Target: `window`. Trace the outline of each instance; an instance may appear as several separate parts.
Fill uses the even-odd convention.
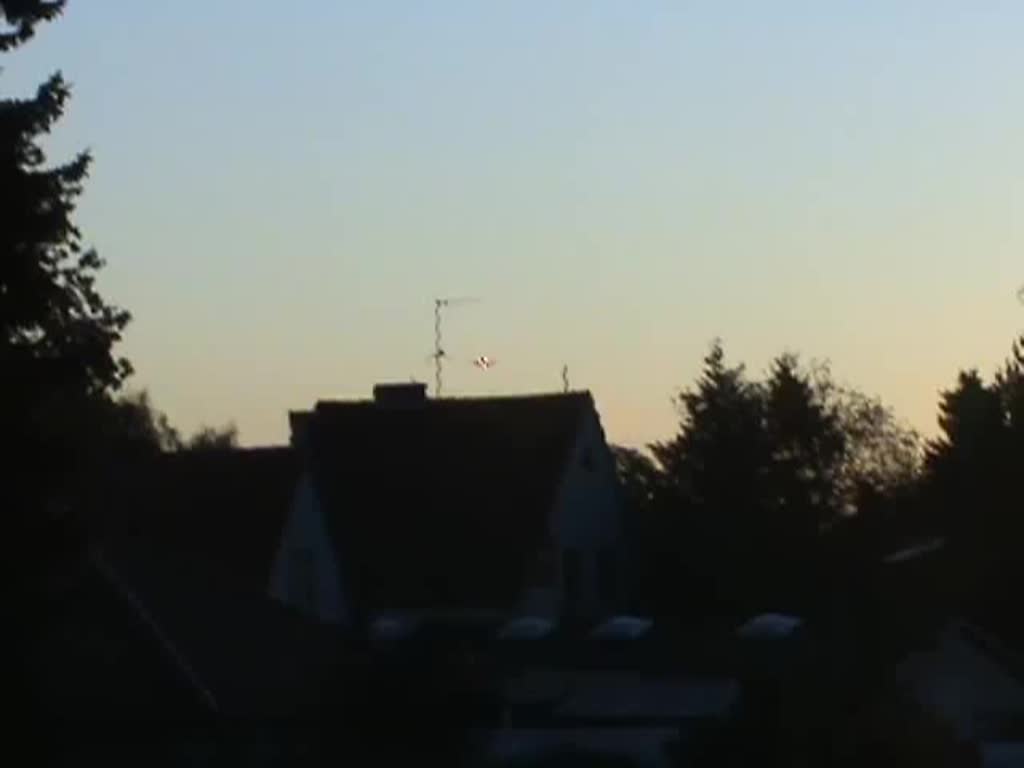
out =
[[[290,586],[289,591],[291,600],[299,606],[310,611],[314,611],[316,607],[316,577],[312,550],[308,548],[295,548],[290,559]]]

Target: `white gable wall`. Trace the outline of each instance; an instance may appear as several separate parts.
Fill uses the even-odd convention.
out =
[[[624,572],[622,554],[622,508],[614,458],[608,446],[596,411],[591,407],[583,412],[576,437],[568,456],[549,517],[547,552],[548,576],[525,587],[520,609],[528,614],[556,616],[567,609],[565,561],[567,551],[575,552],[579,563],[576,611],[595,616],[614,610],[621,599]],[[311,476],[306,472],[298,484],[272,570],[270,596],[326,622],[347,623],[351,617],[336,555]],[[611,595],[601,588],[600,566],[602,555],[613,558],[618,589]]]
[[[271,597],[327,622],[344,624],[349,618],[347,602],[341,584],[339,569],[320,503],[311,478],[308,472],[302,475],[297,486],[272,569],[270,584]]]
[[[903,680],[912,685],[920,702],[933,713],[942,718],[954,728],[959,738],[967,740],[983,739],[991,736],[986,731],[991,724],[1010,720],[1024,709],[1024,684],[997,660],[987,654],[971,640],[971,628],[959,622],[951,622],[940,634],[934,647],[914,654],[902,663],[900,671]],[[979,634],[976,628],[972,634]]]
[[[596,412],[589,408],[583,418],[556,500],[551,520],[551,534],[558,558],[558,603],[565,600],[565,554],[567,550],[577,551],[580,563],[580,607],[585,613],[598,614],[613,610],[621,598],[623,570],[621,552],[622,509],[614,460]],[[600,554],[603,550],[614,558],[618,587],[613,597],[601,594],[599,572]]]

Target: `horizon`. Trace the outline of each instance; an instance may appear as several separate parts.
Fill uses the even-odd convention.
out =
[[[444,310],[445,395],[474,397],[562,391],[565,364],[572,388],[591,391],[610,441],[635,447],[672,436],[678,423],[671,397],[695,381],[712,338],[722,338],[727,358],[757,377],[784,351],[831,362],[837,380],[874,396],[925,436],[935,435],[938,392],[954,385],[958,370],[995,371],[1024,327],[1024,309],[1018,301],[1024,242],[1024,100],[1012,76],[1024,63],[1019,37],[1024,7],[1007,2],[966,9],[953,3],[838,4],[827,11],[799,1],[734,9],[663,3],[476,6],[458,1],[432,9],[339,4],[281,18],[278,4],[247,3],[244,13],[198,3],[159,7],[70,2],[62,20],[40,27],[35,41],[7,56],[4,78],[10,95],[27,95],[59,68],[74,87],[67,111],[47,145],[51,165],[90,147],[96,159],[75,219],[106,263],[98,288],[135,317],[119,350],[137,369],[128,388],[149,390],[155,404],[184,430],[234,421],[246,446],[288,442],[288,413],[327,398],[368,398],[377,382],[433,379],[433,301],[438,297],[472,295],[480,302]],[[498,361],[484,372],[471,365],[482,354]]]

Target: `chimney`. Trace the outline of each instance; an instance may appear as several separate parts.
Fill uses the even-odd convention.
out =
[[[424,404],[427,399],[426,393],[427,384],[418,382],[381,384],[375,385],[373,390],[374,400],[378,405],[399,406],[412,406]]]

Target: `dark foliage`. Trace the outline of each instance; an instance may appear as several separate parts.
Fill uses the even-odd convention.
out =
[[[0,0],[0,20],[6,23],[8,28],[0,31],[0,51],[9,50],[31,38],[38,23],[53,19],[63,11],[66,0]]]
[[[1020,508],[1020,485],[1024,470],[1024,336],[1014,343],[1010,357],[989,383],[975,369],[961,372],[954,388],[942,393],[939,405],[940,436],[928,445],[924,491],[930,504],[941,517],[942,528],[952,545],[958,576],[958,591],[962,606],[980,620],[997,625],[1016,636],[1024,637],[1024,629],[1014,617],[1013,603],[1017,584],[1024,573],[1017,546],[1024,533],[1024,520]]]
[[[129,318],[128,313],[108,303],[99,293],[95,282],[103,263],[95,251],[86,247],[72,217],[92,159],[84,152],[63,164],[49,165],[40,143],[63,114],[71,91],[60,73],[54,74],[29,98],[0,98],[0,368],[4,374],[0,406],[7,434],[21,450],[6,475],[12,479],[5,490],[13,497],[7,507],[25,526],[37,526],[63,504],[92,449],[91,441],[105,402],[130,372],[130,365],[113,351]],[[8,50],[30,39],[39,23],[57,17],[64,3],[33,0],[3,0],[0,4],[4,30],[0,35],[0,50]]]
[[[742,365],[728,366],[721,343],[715,342],[705,359],[703,372],[694,388],[682,391],[677,400],[681,423],[674,439],[651,446],[651,457],[637,451],[617,449],[620,477],[631,512],[635,588],[643,597],[640,608],[671,614],[686,609],[721,615],[755,610],[807,610],[819,599],[828,557],[825,541],[853,512],[880,509],[913,485],[918,464],[916,435],[900,425],[879,402],[836,384],[825,366],[803,367],[795,355],[785,354],[775,359],[764,381],[751,380]]]
[[[206,426],[202,427],[188,439],[185,445],[186,449],[199,451],[222,450],[230,450],[237,447],[238,438],[237,429],[234,424],[229,424],[221,428]]]

